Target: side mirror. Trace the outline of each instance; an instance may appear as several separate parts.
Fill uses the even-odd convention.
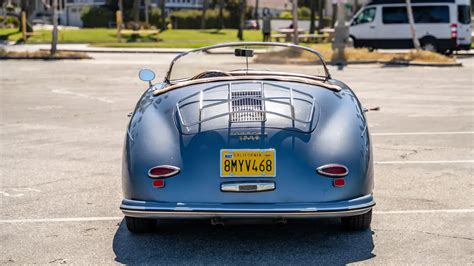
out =
[[[155,74],[152,70],[148,69],[141,69],[139,72],[139,79],[143,81],[148,81],[150,84],[151,86],[151,81],[155,79]]]

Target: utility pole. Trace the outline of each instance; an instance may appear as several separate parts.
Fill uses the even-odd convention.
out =
[[[53,14],[52,17],[53,22],[52,37],[51,49],[50,53],[52,57],[53,56],[55,55],[57,51],[58,35],[58,14],[57,10],[58,6],[58,0],[53,0],[52,9]]]
[[[335,28],[335,36],[333,44],[333,48],[332,63],[338,65],[338,69],[342,70],[343,67],[346,63],[345,52],[345,48],[346,44],[349,34],[349,29],[345,22],[345,4],[346,0],[337,0],[337,22]]]
[[[298,0],[292,0],[292,7],[293,25],[293,31],[294,29],[293,36],[293,42],[294,44],[298,44],[299,43],[298,34],[298,13],[297,15],[298,7]]]
[[[410,29],[413,41],[414,48],[417,50],[421,50],[420,43],[417,37],[416,32],[414,21],[412,8],[410,0],[406,0],[406,4],[408,19],[410,27]]]

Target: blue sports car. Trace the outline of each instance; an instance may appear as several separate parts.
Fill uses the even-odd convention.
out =
[[[155,76],[152,70],[142,69],[139,74],[141,80],[148,82],[149,86],[138,102],[129,122],[124,145],[122,179],[124,198],[120,207],[125,216],[127,228],[133,233],[143,233],[153,230],[157,219],[178,218],[209,219],[214,223],[222,223],[231,219],[272,219],[283,223],[290,218],[340,217],[343,225],[351,230],[363,230],[370,227],[373,207],[373,161],[371,144],[365,112],[354,92],[345,84],[332,78],[321,55],[310,48],[280,43],[245,42],[222,44],[193,50],[179,55],[173,60],[163,82],[153,83]]]

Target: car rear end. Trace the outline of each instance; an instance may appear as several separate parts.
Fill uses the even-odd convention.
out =
[[[195,85],[154,96],[145,96],[130,124],[124,156],[123,181],[125,198],[120,207],[126,216],[143,219],[184,218],[274,218],[339,217],[363,215],[369,212],[374,204],[372,193],[373,175],[370,141],[363,113],[350,89],[337,92],[324,87],[293,82],[249,81],[240,82],[220,82]]]

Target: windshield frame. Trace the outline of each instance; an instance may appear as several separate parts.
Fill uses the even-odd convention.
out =
[[[313,49],[306,47],[289,43],[264,42],[233,42],[231,43],[226,43],[209,46],[199,48],[190,50],[182,53],[176,56],[171,62],[164,80],[167,84],[172,84],[170,77],[173,70],[174,65],[180,58],[185,56],[189,54],[213,49],[226,47],[251,46],[253,45],[258,46],[271,46],[288,47],[301,49],[309,52],[314,54],[319,57],[325,72],[325,76],[314,75],[315,78],[324,78],[324,80],[332,79],[328,69],[326,62],[324,58],[320,53]],[[182,81],[189,80],[187,79],[181,79],[179,80],[174,80],[173,83],[178,83]]]

